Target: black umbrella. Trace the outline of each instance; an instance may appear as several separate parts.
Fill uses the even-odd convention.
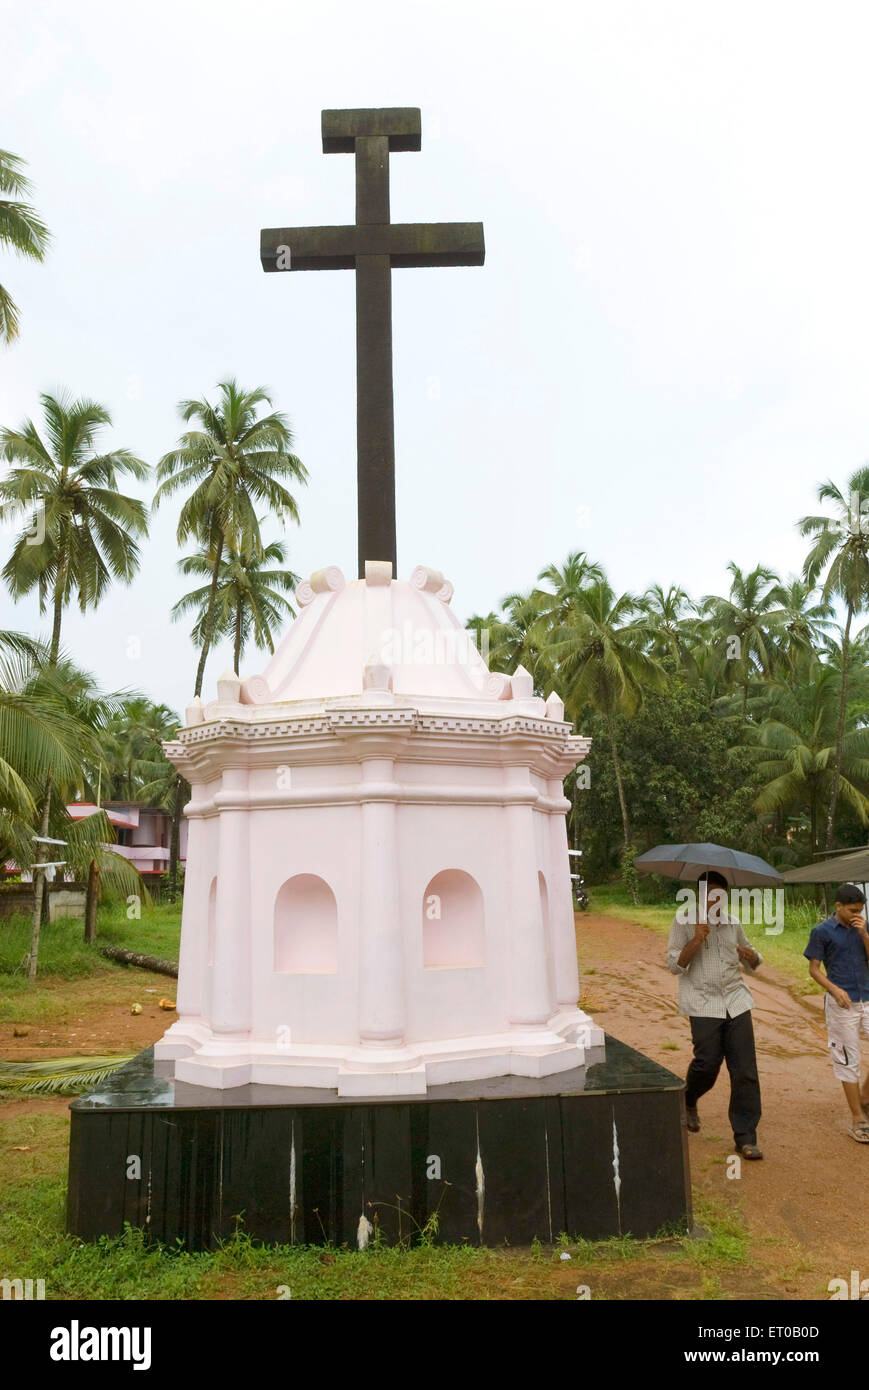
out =
[[[687,882],[696,882],[701,873],[707,870],[714,870],[722,875],[730,886],[764,886],[783,883],[782,876],[767,862],[756,856],[711,843],[688,843],[657,846],[638,857],[633,863],[640,874],[657,874]]]

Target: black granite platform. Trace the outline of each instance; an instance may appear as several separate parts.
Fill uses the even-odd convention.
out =
[[[227,1091],[194,1087],[156,1075],[151,1048],[120,1069],[100,1089],[72,1102],[67,1228],[87,1240],[121,1233],[126,1222],[169,1244],[204,1250],[231,1235],[240,1216],[243,1230],[261,1242],[357,1244],[362,1216],[391,1241],[418,1233],[437,1212],[437,1240],[491,1245],[554,1241],[561,1232],[595,1239],[620,1234],[649,1237],[663,1228],[688,1230],[691,1220],[687,1138],[681,1123],[684,1082],[643,1055],[607,1035],[605,1048],[589,1051],[587,1066],[540,1080],[513,1077],[432,1087],[424,1097],[339,1098],[333,1091],[254,1085]]]

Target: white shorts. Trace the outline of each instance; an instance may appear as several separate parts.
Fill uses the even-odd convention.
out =
[[[829,1046],[835,1077],[841,1081],[859,1083],[860,1077],[860,1035],[869,1039],[869,1002],[856,1002],[852,1000],[848,1009],[843,1008],[827,993],[825,1007]]]

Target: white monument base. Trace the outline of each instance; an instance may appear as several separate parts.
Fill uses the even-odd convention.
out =
[[[175,1079],[194,1085],[222,1089],[251,1084],[273,1084],[288,1087],[312,1087],[336,1090],[339,1096],[424,1095],[429,1086],[510,1075],[538,1078],[582,1067],[586,1049],[604,1046],[604,1033],[582,1010],[567,1010],[550,1020],[546,1027],[517,1030],[498,1035],[473,1036],[400,1047],[346,1047],[317,1044],[295,1044],[216,1035],[203,1021],[188,1019],[174,1023],[154,1049],[157,1060],[175,1060]]]

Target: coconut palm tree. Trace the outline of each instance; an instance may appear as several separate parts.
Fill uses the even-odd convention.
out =
[[[76,728],[77,761],[74,776],[65,779],[55,776],[53,782],[59,794],[54,800],[49,826],[50,833],[66,840],[65,858],[78,877],[99,881],[101,877],[128,893],[141,893],[141,881],[137,871],[122,857],[109,850],[116,834],[106,816],[101,813],[79,820],[70,818],[66,810],[67,803],[93,794],[89,780],[89,771],[101,762],[109,731],[127,699],[123,693],[106,693],[100,690],[92,674],[78,667],[61,653],[56,663],[33,671],[30,688],[35,692],[43,692],[55,702]],[[95,927],[95,894],[89,891],[89,919]]]
[[[175,737],[181,723],[176,714],[164,704],[156,704],[145,695],[125,695],[113,709],[100,739],[99,761],[97,766],[87,768],[87,792],[100,805],[102,800],[134,800],[160,807],[172,816],[168,873],[168,895],[171,902],[176,897],[180,842],[180,829],[184,806],[190,794],[189,785],[165,756],[163,744]]]
[[[472,615],[466,622],[466,630],[472,633],[476,648],[490,667],[494,658],[496,667],[499,663],[498,651],[503,639],[505,630],[502,615],[491,610],[487,615]]]
[[[589,561],[585,552],[570,552],[563,565],[550,564],[539,572],[538,581],[548,586],[548,590],[534,590],[541,618],[552,627],[567,620],[579,601],[581,593],[589,584],[602,582],[605,578],[603,568],[596,562]]]
[[[769,687],[766,716],[756,728],[747,730],[747,746],[759,773],[766,779],[754,804],[759,813],[781,812],[793,816],[804,812],[808,815],[812,856],[818,851],[833,775],[841,675],[832,667],[816,660],[805,673],[786,682],[775,683]],[[839,771],[840,795],[864,826],[869,818],[869,728],[858,728],[852,716],[843,736]],[[864,699],[869,695],[869,683],[865,667],[854,680]]]
[[[728,705],[732,704],[732,688],[725,683],[725,648],[713,639],[713,627],[708,619],[698,618],[686,668],[690,673],[693,683],[704,690],[709,699],[716,703],[724,702]]]
[[[129,732],[137,754],[132,766],[137,783],[136,793],[139,798],[149,804],[161,807],[171,815],[168,894],[169,901],[174,902],[176,897],[180,846],[180,831],[183,808],[190,794],[190,786],[165,755],[163,744],[175,737],[182,721],[164,704],[155,704],[145,698],[127,702],[125,709]]]
[[[36,815],[35,789],[43,787],[49,774],[70,779],[74,778],[80,766],[80,729],[59,701],[44,690],[33,688],[33,670],[47,655],[37,642],[20,633],[0,632],[0,862],[15,854],[16,861],[28,868],[33,857],[33,844],[30,838],[32,822]]]
[[[164,731],[168,720],[173,731],[178,727],[178,719],[164,706],[155,704],[144,694],[124,692],[108,717],[101,735],[98,764],[86,767],[86,791],[90,799],[100,805],[105,801],[139,800],[142,777],[140,766],[143,758],[151,758],[155,744],[170,735]]]
[[[607,581],[598,581],[581,590],[568,620],[552,633],[547,655],[556,665],[567,712],[575,719],[589,705],[602,715],[607,732],[623,825],[625,853],[632,847],[631,821],[624,790],[616,731],[616,715],[634,715],[642,704],[645,691],[662,690],[666,676],[658,661],[645,651],[650,635],[648,621],[637,598],[627,593],[617,596]]]
[[[179,545],[194,537],[214,558],[194,693],[200,696],[208,654],[214,639],[221,562],[227,550],[239,554],[262,549],[257,508],[266,502],[272,513],[282,521],[299,521],[296,501],[284,485],[284,479],[305,484],[308,472],[292,451],[293,435],[285,415],[275,412],[259,416],[259,407],[273,404],[263,387],[244,392],[233,379],[218,385],[218,402],[214,406],[207,400],[184,400],[179,407],[184,422],[195,421],[200,428],[184,432],[176,449],[164,455],[156,469],[159,483],[153,506],[179,491],[192,488],[181,509],[177,530]]]
[[[135,800],[138,793],[139,779],[137,773],[137,764],[141,755],[141,739],[133,730],[130,716],[126,712],[128,705],[140,699],[144,705],[147,697],[134,697],[129,702],[125,701],[124,708],[110,720],[101,740],[97,765],[87,768],[87,796],[99,806],[105,801]]]
[[[750,685],[759,676],[770,679],[779,627],[778,619],[773,617],[777,600],[775,596],[780,584],[779,577],[771,570],[761,564],[745,574],[733,561],[726,566],[732,578],[729,597],[705,595],[700,604],[701,614],[711,620],[713,641],[723,649],[725,664],[723,668],[728,684],[738,684],[742,691],[742,718],[746,718]]]
[[[63,610],[74,597],[83,612],[96,607],[113,579],[129,584],[139,567],[138,537],[146,531],[147,511],[142,501],[120,492],[120,482],[127,474],[141,481],[148,476],[149,466],[127,449],[99,452],[95,443],[102,427],[112,424],[108,410],[91,400],[44,394],[40,398],[44,414],[43,436],[29,418],[19,429],[0,428],[0,452],[11,466],[0,484],[0,519],[27,519],[1,574],[16,599],[36,589],[41,611],[51,608],[53,619],[48,669],[58,665]],[[34,909],[34,938],[37,942],[43,895],[43,874],[37,873]],[[40,833],[46,835],[50,817],[51,778],[45,784]],[[35,950],[31,958],[32,976],[36,970]]]
[[[528,594],[512,593],[502,599],[503,626],[497,635],[499,656],[498,665],[512,673],[521,665],[534,676],[534,690],[539,694],[547,693],[554,679],[555,670],[549,651],[552,625],[541,610],[541,590],[533,589]]]
[[[692,648],[697,638],[696,607],[684,589],[677,585],[671,585],[665,590],[661,584],[652,584],[639,599],[640,608],[647,615],[650,634],[649,653],[657,660],[668,660],[680,668],[693,668]]]
[[[22,519],[26,522],[1,573],[15,599],[37,589],[41,611],[51,610],[53,618],[49,663],[56,664],[60,644],[63,609],[75,598],[82,612],[97,605],[113,579],[129,584],[140,566],[137,538],[146,532],[147,511],[142,501],[121,493],[121,481],[127,474],[141,481],[149,475],[149,466],[125,448],[100,453],[95,442],[102,427],[112,424],[108,411],[94,401],[45,394],[40,397],[44,413],[43,435],[29,418],[19,429],[0,428],[0,453],[12,467],[0,484],[0,520]]]
[[[853,618],[865,609],[869,596],[869,540],[866,511],[869,500],[869,466],[856,470],[849,479],[847,498],[830,479],[818,488],[818,500],[832,504],[833,515],[822,514],[803,517],[799,523],[800,534],[815,540],[804,563],[804,580],[814,586],[826,568],[826,577],[821,589],[826,601],[837,597],[845,603],[846,618],[842,635],[842,674],[834,749],[833,773],[827,810],[825,850],[833,847],[835,811],[839,795],[848,688],[848,649]]]
[[[534,677],[534,689],[539,692],[552,678],[552,669],[546,658],[545,649],[548,641],[546,624],[541,619],[538,590],[527,594],[515,593],[505,596],[501,601],[501,611],[484,616],[474,615],[466,622],[466,628],[477,634],[478,649],[487,656],[490,669],[513,673],[521,664]]]
[[[46,228],[32,206],[17,200],[31,195],[32,185],[23,173],[25,162],[19,157],[6,151],[0,151],[0,214],[0,244],[10,248],[17,254],[38,262],[44,259],[50,238]],[[19,330],[19,319],[17,307],[8,291],[0,285],[0,336],[8,345],[17,337]]]
[[[287,619],[295,616],[295,611],[285,595],[292,592],[299,583],[299,576],[290,570],[268,566],[282,565],[286,559],[287,547],[283,542],[274,541],[266,545],[240,553],[234,548],[221,560],[216,594],[212,641],[229,636],[233,640],[234,670],[239,675],[242,653],[251,637],[258,649],[274,653],[274,634]],[[214,562],[214,555],[205,548],[179,561],[178,566],[183,574],[206,577],[210,582],[184,595],[172,608],[173,621],[192,610],[197,615],[192,634],[195,643],[200,646],[205,638]]]
[[[833,626],[833,607],[829,600],[820,595],[815,588],[792,574],[787,581],[776,586],[772,596],[779,606],[768,615],[780,630],[779,653],[791,668],[814,659],[825,636]]]
[[[869,625],[856,633],[852,632],[846,647],[843,642],[843,628],[837,624],[831,633],[825,634],[819,656],[825,668],[835,673],[837,684],[837,696],[841,691],[843,671],[847,689],[845,721],[845,730],[869,725]]]
[[[39,833],[65,842],[59,856],[78,874],[104,871],[106,878],[128,893],[142,888],[137,871],[108,849],[115,835],[105,816],[90,817],[87,821],[70,820],[64,805],[86,787],[86,768],[97,758],[106,720],[115,706],[117,697],[99,695],[92,677],[72,666],[62,655],[52,666],[48,650],[15,634],[0,634],[0,646],[6,654],[0,665],[0,746],[4,751],[0,767],[0,860],[13,859],[24,870],[45,858],[44,846],[33,843],[34,804],[46,786],[56,789],[60,796],[45,795]],[[41,895],[39,915],[32,922],[28,971],[31,979],[37,972],[42,910]],[[34,897],[45,884],[41,870],[34,877]],[[13,764],[15,779],[3,776],[3,761]]]

